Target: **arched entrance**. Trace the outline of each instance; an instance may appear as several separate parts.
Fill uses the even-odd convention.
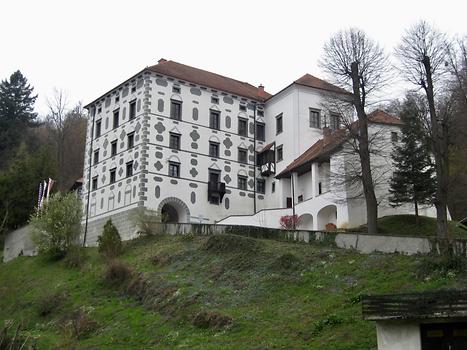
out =
[[[317,217],[318,223],[318,230],[325,230],[327,224],[332,224],[337,225],[337,207],[334,205],[328,205],[320,210],[318,213]]]
[[[161,201],[157,210],[161,213],[163,221],[167,223],[190,223],[190,213],[189,209],[185,203],[181,200],[175,197],[168,197]]]
[[[305,213],[307,214],[304,214],[299,217],[300,223],[299,228],[303,230],[313,230],[313,217],[311,214]]]

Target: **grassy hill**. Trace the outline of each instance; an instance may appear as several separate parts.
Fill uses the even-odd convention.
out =
[[[375,325],[361,319],[360,295],[367,293],[389,293],[463,287],[467,280],[467,272],[457,272],[455,264],[447,265],[431,258],[381,254],[364,255],[316,243],[311,245],[264,240],[228,235],[205,237],[164,236],[143,238],[127,243],[120,263],[113,263],[110,276],[95,247],[87,249],[87,258],[82,268],[69,268],[64,261],[51,262],[39,257],[32,258],[22,257],[0,266],[0,320],[14,320],[23,324],[22,335],[36,339],[39,349],[333,349],[351,350],[376,348]]]

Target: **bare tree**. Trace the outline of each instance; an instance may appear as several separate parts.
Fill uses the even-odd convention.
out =
[[[380,46],[359,29],[352,28],[338,33],[331,37],[324,47],[324,53],[319,65],[331,78],[335,84],[352,92],[351,98],[348,102],[352,105],[358,119],[357,130],[354,134],[356,142],[355,148],[360,160],[361,176],[361,181],[366,202],[368,233],[377,233],[378,204],[375,193],[370,157],[367,108],[371,97],[386,84],[389,74],[389,64],[388,57]]]
[[[80,103],[70,109],[68,99],[66,93],[62,90],[55,89],[52,99],[48,100],[49,113],[46,117],[46,121],[55,146],[58,169],[58,185],[61,190],[65,189],[72,185],[75,180],[82,175],[83,166],[86,126],[86,117],[83,109]]]
[[[430,118],[429,123],[431,146],[435,161],[437,184],[435,203],[437,214],[437,232],[439,239],[448,240],[447,209],[449,172],[449,156],[448,152],[449,138],[450,110],[449,103],[445,103],[441,106],[437,106],[437,97],[441,98],[441,92],[446,86],[445,82],[447,70],[448,51],[449,43],[447,37],[424,21],[420,21],[409,29],[404,36],[401,43],[396,50],[396,55],[400,61],[400,69],[407,80],[421,88],[425,94]]]

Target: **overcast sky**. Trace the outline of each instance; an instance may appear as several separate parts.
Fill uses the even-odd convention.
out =
[[[337,1],[272,1],[239,0],[223,1],[192,0],[160,1],[100,1],[96,0],[64,1],[43,0],[39,1],[1,0],[0,5],[0,79],[6,79],[17,68],[24,73],[39,95],[36,108],[40,114],[46,113],[46,97],[51,95],[54,87],[66,90],[71,104],[80,101],[88,103],[147,66],[155,64],[161,57],[258,85],[262,82],[268,92],[275,93],[305,73],[324,77],[317,64],[322,52],[323,43],[336,31],[353,26],[361,28],[390,52],[397,44],[406,28],[420,19],[425,19],[449,34],[467,33],[467,1],[443,0]]]

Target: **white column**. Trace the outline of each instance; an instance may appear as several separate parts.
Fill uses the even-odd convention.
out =
[[[296,199],[297,195],[298,175],[296,172],[295,172],[292,173],[291,184],[291,195],[293,203],[291,204],[295,205],[297,203]]]
[[[316,163],[312,163],[311,167],[312,177],[312,196],[315,197],[319,195],[319,175],[318,163],[314,162]]]

